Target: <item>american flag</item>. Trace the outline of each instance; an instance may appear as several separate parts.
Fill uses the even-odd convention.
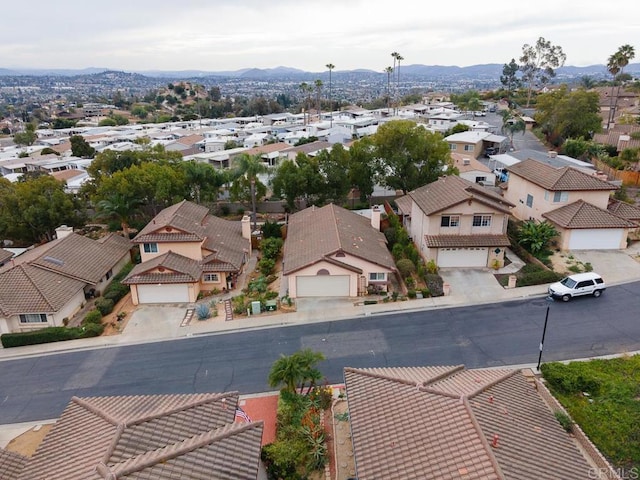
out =
[[[246,422],[250,422],[252,421],[245,411],[241,408],[240,407],[236,407],[235,412],[235,416],[240,418],[244,420]]]

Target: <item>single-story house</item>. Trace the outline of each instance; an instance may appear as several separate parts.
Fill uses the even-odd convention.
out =
[[[115,234],[110,234],[98,240],[95,240],[73,233],[71,228],[63,226],[57,230],[57,239],[29,250],[10,260],[0,268],[0,333],[26,331],[47,327],[64,325],[64,318],[69,318],[80,309],[88,297],[102,293],[111,280],[130,260],[131,244],[129,240]]]
[[[283,281],[287,282],[289,296],[293,298],[300,297],[354,297],[366,294],[368,290],[386,291],[392,276],[396,274],[395,262],[387,247],[386,236],[380,231],[381,209],[374,209],[371,219],[332,204],[320,208],[313,206],[289,216],[283,251]]]
[[[239,396],[237,392],[222,393],[178,394],[99,397],[73,397],[51,430],[46,435],[33,456],[25,457],[0,449],[0,469],[5,459],[8,468],[0,470],[3,480],[47,479],[52,480],[122,479],[186,480],[215,479],[258,480],[263,422],[250,422],[237,418]]]

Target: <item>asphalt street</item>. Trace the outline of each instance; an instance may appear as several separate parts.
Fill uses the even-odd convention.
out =
[[[237,391],[244,394],[273,390],[266,384],[270,365],[282,354],[290,354],[303,347],[324,352],[326,359],[319,367],[330,383],[341,383],[343,367],[367,367],[465,364],[469,368],[536,364],[545,316],[549,307],[549,319],[543,355],[543,361],[585,358],[640,350],[640,324],[637,313],[640,309],[640,281],[609,288],[601,298],[580,298],[567,303],[546,301],[544,297],[484,305],[391,314],[380,314],[352,319],[223,334],[218,333],[146,344],[110,347],[2,361],[0,365],[0,424],[43,420],[58,417],[73,395],[86,396]]]

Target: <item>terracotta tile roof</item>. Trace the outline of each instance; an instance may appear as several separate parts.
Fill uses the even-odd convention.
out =
[[[156,215],[138,234],[133,241],[137,243],[141,243],[171,241],[199,241],[203,240],[202,227],[205,220],[210,211],[205,207],[186,200],[166,208]],[[157,232],[166,228],[168,227],[184,233],[184,239],[175,237],[179,234],[163,233]]]
[[[127,254],[131,247],[131,243],[123,237],[111,234],[98,241],[73,233],[65,237],[49,242],[39,255],[29,263],[33,266],[55,272],[68,277],[79,279],[89,284],[97,284],[115,264]],[[38,255],[40,246],[32,251],[32,255]]]
[[[471,247],[488,247],[509,246],[510,242],[507,234],[501,235],[437,235],[433,236],[429,235],[424,236],[428,247],[433,248]]]
[[[501,212],[508,213],[513,205],[509,202],[499,195],[481,186],[457,176],[446,176],[440,178],[434,182],[430,183],[408,193],[411,198],[426,215],[431,215],[464,202],[475,201],[481,203]]]
[[[472,171],[479,171],[489,173],[491,173],[491,169],[479,161],[474,157],[469,155],[465,155],[453,152],[450,154],[456,168],[462,173]]]
[[[5,316],[27,313],[53,313],[59,310],[85,287],[86,283],[81,280],[65,276],[26,264],[19,264],[7,269],[3,269],[0,273],[0,312]]]
[[[204,227],[205,239],[203,248],[215,254],[215,257],[208,256],[206,262],[210,262],[215,258],[215,261],[230,264],[235,271],[240,270],[245,261],[245,259],[250,247],[250,240],[242,237],[242,222],[225,220],[211,215],[207,217]]]
[[[190,146],[194,145],[194,144],[204,140],[204,136],[202,135],[196,134],[192,134],[180,138],[175,142],[183,145]]]
[[[410,215],[412,207],[412,201],[410,196],[405,195],[395,199],[395,202],[400,212],[404,215]]]
[[[395,271],[395,263],[386,245],[386,238],[383,233],[375,230],[368,218],[335,205],[330,204],[320,208],[311,207],[291,215],[287,229],[287,236],[283,247],[284,269],[283,273],[287,275],[303,267],[319,262],[340,251],[353,256],[358,257]],[[347,268],[346,264],[342,265]]]
[[[439,376],[432,370],[425,371],[423,376],[415,374],[421,369],[416,366],[408,376],[397,368],[365,369],[345,368],[345,382],[349,407],[351,431],[358,478],[362,480],[381,479],[466,479],[553,480],[560,478],[573,480],[584,479],[591,466],[557,421],[551,410],[520,371],[493,369],[464,370],[459,367],[442,367]],[[491,446],[495,434],[499,436],[497,446]]]
[[[17,453],[0,448],[0,472],[3,480],[17,480],[19,475],[29,458]]]
[[[268,144],[251,148],[243,152],[245,154],[249,155],[249,156],[261,154],[266,154],[270,153],[277,152],[291,148],[291,146],[285,142],[278,142],[276,143]]]
[[[610,183],[571,167],[556,168],[532,159],[528,159],[507,167],[508,172],[523,178],[550,191],[578,191],[609,190],[617,190],[616,186]]]
[[[192,479],[253,480],[257,478],[263,422],[234,423],[235,411],[238,401],[237,391],[223,394],[158,395],[115,397],[73,398],[54,427],[24,468],[17,480],[54,480],[107,479],[111,478],[147,480]]]
[[[138,284],[193,283],[198,282],[202,273],[202,268],[200,262],[176,253],[169,251],[169,252],[159,255],[135,266],[129,274],[123,279],[122,283],[127,284]],[[165,270],[161,272],[155,271],[161,269]]]
[[[75,177],[87,175],[85,171],[80,170],[76,169],[69,169],[50,173],[51,176],[60,181],[65,181]]]
[[[3,264],[9,260],[13,257],[13,253],[9,251],[2,248],[0,248],[0,264]]]
[[[637,224],[603,209],[597,207],[581,200],[572,203],[545,213],[542,216],[548,220],[564,228],[577,229],[618,228],[632,228],[637,227]]]
[[[607,210],[617,216],[633,221],[640,221],[640,207],[621,201],[611,198],[608,204]]]

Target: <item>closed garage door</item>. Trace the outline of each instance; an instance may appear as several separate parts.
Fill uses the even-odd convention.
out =
[[[440,248],[438,251],[438,256],[437,263],[439,267],[486,267],[488,259],[488,247],[477,247],[475,248]]]
[[[296,276],[296,285],[297,297],[349,297],[349,289],[350,277],[347,275],[320,275],[316,276]]]
[[[619,249],[624,233],[624,229],[585,229],[583,230],[573,230],[570,237],[569,246],[569,250],[592,249]]]
[[[169,284],[159,285],[156,284],[152,285],[137,285],[139,304],[164,303],[189,303],[188,286],[183,284]]]

